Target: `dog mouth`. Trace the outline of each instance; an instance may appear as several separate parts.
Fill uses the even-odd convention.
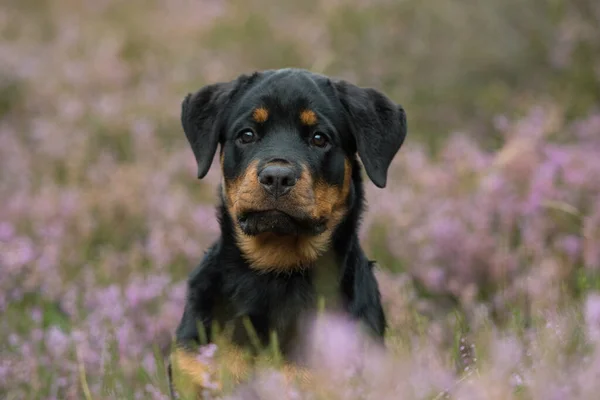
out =
[[[325,221],[294,216],[280,210],[272,209],[274,210],[254,211],[249,211],[244,213],[238,217],[238,222],[241,229],[246,235],[255,236],[264,233],[270,233],[282,236],[293,236],[306,235],[313,236],[322,233],[326,230],[326,226]]]

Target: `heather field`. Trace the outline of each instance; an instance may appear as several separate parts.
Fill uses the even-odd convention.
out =
[[[240,73],[262,68],[303,67],[382,89],[406,108],[410,132],[392,167],[386,190],[367,183],[368,210],[361,233],[365,249],[379,263],[377,273],[388,319],[387,353],[374,348],[346,321],[323,314],[314,326],[309,355],[316,374],[310,386],[288,382],[266,348],[254,381],[240,388],[229,385],[227,364],[220,363],[221,342],[200,354],[215,366],[214,383],[223,387],[206,394],[220,399],[395,399],[420,400],[598,399],[600,385],[600,4],[595,0],[517,0],[466,2],[450,0],[308,0],[303,2],[198,0],[3,0],[0,11],[0,399],[169,399],[164,365],[183,306],[186,277],[218,232],[214,209],[219,172],[215,167],[202,182],[178,120],[183,96],[209,82],[232,79]]]

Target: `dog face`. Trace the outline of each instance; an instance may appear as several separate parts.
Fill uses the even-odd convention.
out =
[[[223,181],[222,188],[223,200],[233,222],[238,245],[252,266],[263,269],[289,269],[308,265],[327,249],[332,233],[347,213],[352,197],[352,168],[356,153],[360,156],[370,179],[379,187],[385,187],[388,167],[404,140],[406,133],[406,119],[403,109],[375,90],[363,88],[298,69],[286,69],[239,76],[235,81],[210,85],[186,97],[182,105],[182,124],[198,164],[198,177],[203,178],[208,171],[219,143]]]

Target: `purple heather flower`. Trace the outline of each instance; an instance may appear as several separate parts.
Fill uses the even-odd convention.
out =
[[[35,259],[35,247],[31,239],[26,237],[18,237],[11,242],[7,248],[2,250],[0,261],[4,266],[5,268],[12,269],[19,269]]]
[[[43,330],[38,328],[34,328],[31,332],[31,338],[35,343],[40,342],[43,340],[44,336],[44,332]]]
[[[155,374],[157,369],[156,366],[156,362],[154,354],[150,352],[149,352],[144,355],[143,356],[142,361],[142,365],[145,371],[150,374]]]
[[[45,336],[45,345],[48,350],[54,357],[59,358],[64,356],[64,355],[69,349],[71,345],[71,340],[69,336],[64,333],[57,326],[52,326],[46,331]]]
[[[13,236],[15,232],[14,227],[9,222],[3,221],[1,222],[0,223],[0,242],[8,242]]]
[[[590,293],[587,297],[584,308],[584,313],[588,334],[591,339],[600,344],[600,294],[596,293]]]
[[[31,318],[33,322],[37,325],[39,325],[41,322],[43,317],[43,313],[42,310],[36,307],[31,310]]]
[[[169,396],[161,392],[158,388],[151,384],[147,384],[145,387],[145,391],[150,395],[152,400],[170,400]],[[148,397],[144,394],[140,394],[143,396],[141,398],[145,399]]]
[[[197,226],[210,233],[217,233],[219,228],[218,223],[216,217],[216,209],[212,206],[197,206],[192,214],[192,219]]]
[[[568,235],[560,238],[557,242],[558,247],[562,249],[571,260],[573,261],[580,256],[582,248],[581,238],[577,236],[573,235]]]

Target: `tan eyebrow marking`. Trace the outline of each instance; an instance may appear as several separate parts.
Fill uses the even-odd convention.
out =
[[[269,115],[269,113],[267,109],[263,107],[259,107],[254,110],[252,116],[255,122],[259,123],[263,123],[264,122],[268,119]]]
[[[300,117],[301,122],[305,125],[311,126],[312,125],[316,124],[317,120],[317,117],[314,111],[310,110],[305,110],[301,112]]]

